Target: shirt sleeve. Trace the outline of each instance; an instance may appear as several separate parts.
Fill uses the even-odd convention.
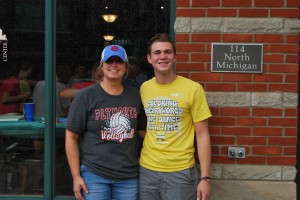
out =
[[[86,127],[87,119],[88,115],[86,98],[83,98],[83,95],[79,94],[74,98],[74,99],[71,104],[68,116],[67,125],[66,123],[66,128],[73,132],[77,134],[82,134],[84,131]]]
[[[199,85],[199,86],[195,91],[192,104],[191,111],[194,123],[197,122],[202,121],[212,116],[207,102],[205,93],[201,85]]]

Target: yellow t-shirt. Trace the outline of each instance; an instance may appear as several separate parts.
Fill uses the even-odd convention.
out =
[[[195,165],[194,153],[194,140],[195,136],[194,123],[207,119],[211,116],[204,91],[201,85],[189,79],[179,76],[172,83],[164,85],[157,84],[155,78],[145,82],[141,87],[140,91],[142,100],[147,118],[147,132],[144,141],[141,153],[140,164],[141,166],[155,171],[168,172],[178,171],[192,167]]]

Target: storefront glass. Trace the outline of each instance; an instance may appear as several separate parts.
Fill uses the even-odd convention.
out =
[[[48,63],[46,58],[47,40],[45,46],[45,24],[45,17],[47,6],[43,0],[1,0],[0,5],[0,119],[0,199],[12,196],[20,198],[24,196],[32,196],[39,197],[48,196],[49,190],[52,196],[73,197],[73,182],[65,154],[64,141],[65,123],[67,119],[68,110],[73,97],[65,97],[60,94],[66,88],[71,87],[79,83],[91,82],[93,67],[99,63],[101,52],[105,46],[112,44],[122,45],[126,50],[129,57],[139,66],[143,81],[153,77],[153,71],[146,59],[148,41],[155,33],[170,32],[170,1],[133,1],[129,0],[121,1],[106,0],[102,1],[68,0],[56,0],[54,9],[52,14],[56,16],[54,25],[55,37],[49,40],[54,44],[54,52],[53,65]],[[106,22],[102,16],[104,14],[115,14],[119,17],[113,22]],[[23,109],[34,102],[34,114],[33,119],[29,119],[29,112]],[[56,95],[49,104],[49,89]],[[108,40],[103,37],[108,34],[114,36],[113,40]],[[55,81],[53,91],[50,82],[49,77]],[[55,135],[54,141],[49,142],[49,135]],[[49,116],[49,110],[53,110],[55,114]],[[125,84],[134,84],[130,81]],[[46,147],[50,145],[50,150]],[[54,155],[52,160],[52,151]]]
[[[43,194],[44,183],[43,180],[43,169],[44,151],[43,153],[44,133],[43,110],[37,110],[36,106],[35,114],[32,119],[28,110],[25,116],[25,111],[29,103],[35,103],[34,98],[39,98],[41,104],[45,104],[42,98],[44,90],[42,89],[39,94],[35,92],[35,87],[38,82],[44,80],[44,28],[45,24],[44,19],[45,14],[44,1],[38,0],[16,0],[12,1],[6,0],[0,1],[0,46],[1,52],[0,71],[0,100],[1,98],[0,106],[0,195],[9,195],[32,194],[39,195]]]

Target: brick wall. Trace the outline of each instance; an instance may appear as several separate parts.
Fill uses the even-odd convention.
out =
[[[299,32],[300,28],[299,15],[299,0],[176,0],[176,20],[174,26],[177,45],[177,73],[201,83],[207,93],[207,97],[213,116],[209,121],[212,144],[212,162],[216,164],[224,164],[265,165],[266,167],[271,165],[292,166],[296,165],[296,155],[298,115],[298,73],[299,51]],[[211,47],[211,42],[234,43],[263,43],[264,47],[263,58],[263,73],[259,74],[227,73],[218,73],[210,71]],[[227,151],[229,146],[246,147],[246,158],[233,160],[227,158]]]

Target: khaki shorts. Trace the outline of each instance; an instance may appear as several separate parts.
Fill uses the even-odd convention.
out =
[[[139,187],[139,200],[195,200],[197,191],[198,179],[198,175],[196,167],[191,168],[176,172],[160,172],[154,171],[144,168],[140,166]]]

